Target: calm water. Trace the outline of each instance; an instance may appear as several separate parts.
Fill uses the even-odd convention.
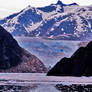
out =
[[[78,91],[80,90],[84,90],[84,91],[80,91],[81,92],[91,92],[90,89],[91,91],[92,89],[92,77],[66,77],[62,76],[64,77],[47,76],[45,75],[47,74],[39,73],[1,73],[0,76],[0,92],[74,92],[74,90],[79,90],[77,91],[75,92],[80,92]],[[90,91],[85,91],[86,90],[88,90]],[[67,91],[68,90],[70,91]]]
[[[29,37],[29,38],[27,37],[23,38],[25,37],[21,38],[18,37],[16,38],[20,45],[27,50],[38,57],[47,67],[51,66],[51,67],[55,65],[61,58],[66,57],[70,57],[75,51],[78,47],[78,44],[81,42],[77,41],[68,41],[54,40],[47,40],[39,38],[33,38]]]

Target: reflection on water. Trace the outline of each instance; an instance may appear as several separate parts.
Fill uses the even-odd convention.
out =
[[[63,92],[92,92],[92,77],[72,77],[66,76],[68,77],[63,76],[63,77],[50,76],[46,76],[46,74],[38,73],[1,73],[0,76],[0,92],[60,92],[58,91]]]
[[[25,84],[25,86],[11,85],[1,85],[0,88],[0,92],[92,92],[92,85],[79,84],[67,85],[58,84],[56,85],[51,85],[47,84],[49,85],[43,84],[44,85],[40,84],[33,84],[30,86],[26,86]]]
[[[36,85],[28,86],[19,86],[15,85],[17,86],[11,85],[1,85],[0,88],[0,92],[61,92],[57,89],[56,89],[55,85],[44,85],[44,84],[42,85],[38,84],[38,85],[34,84]]]
[[[37,88],[33,89],[30,89],[30,92],[60,92],[60,91],[56,89],[55,85],[38,85]]]

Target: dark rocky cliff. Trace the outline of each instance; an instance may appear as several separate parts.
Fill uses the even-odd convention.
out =
[[[81,47],[69,58],[64,58],[59,62],[49,71],[47,75],[50,76],[92,76],[92,41],[85,47]]]
[[[7,32],[4,28],[0,26],[0,72],[46,72],[47,70],[42,62],[35,56],[31,54],[19,46],[17,42],[11,35],[11,34]]]

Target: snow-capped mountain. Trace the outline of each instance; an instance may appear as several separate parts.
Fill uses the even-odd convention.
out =
[[[80,40],[84,39],[91,38],[92,32],[92,6],[80,6],[75,3],[67,5],[62,3],[63,2],[59,1],[55,4],[48,5],[50,6],[36,8],[29,6],[23,10],[18,13],[11,15],[1,20],[0,19],[0,23],[5,29],[9,30],[10,33],[15,36],[23,36],[40,37],[52,39],[61,39]]]

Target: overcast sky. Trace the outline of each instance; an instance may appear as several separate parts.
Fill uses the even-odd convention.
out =
[[[13,13],[17,12],[21,10],[29,5],[33,6],[34,7],[40,7],[49,5],[53,3],[55,3],[59,0],[0,0],[0,18],[5,17]],[[67,4],[75,2],[80,5],[91,5],[92,4],[92,0],[62,0],[63,3]]]

